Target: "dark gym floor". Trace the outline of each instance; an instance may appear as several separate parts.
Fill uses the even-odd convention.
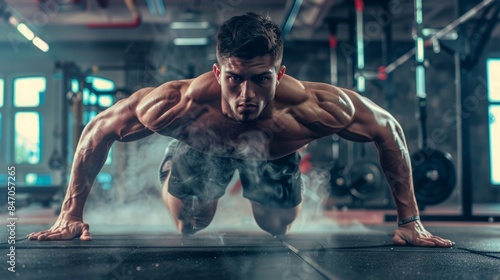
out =
[[[65,241],[27,241],[24,236],[33,231],[47,229],[47,224],[17,224],[15,249],[16,264],[15,273],[8,271],[7,230],[1,230],[0,237],[2,246],[0,279],[190,279],[397,279],[500,279],[500,225],[496,223],[427,223],[427,228],[433,233],[453,240],[457,244],[452,248],[440,248],[400,247],[392,245],[391,238],[395,226],[391,223],[365,225],[355,224],[337,227],[333,232],[292,232],[284,238],[274,238],[258,231],[206,231],[190,237],[183,237],[171,231],[165,232],[159,227],[145,230],[136,226],[114,225],[111,233],[98,226],[93,228],[93,242],[84,242],[79,240]],[[365,211],[357,214],[364,217],[373,212]]]

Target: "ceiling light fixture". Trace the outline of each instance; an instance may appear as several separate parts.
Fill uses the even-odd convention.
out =
[[[176,38],[173,40],[174,44],[174,45],[181,46],[188,46],[186,45],[194,46],[207,45],[209,41],[209,39],[207,38]]]
[[[205,21],[206,22],[173,22],[170,24],[170,28],[173,29],[207,29],[211,26],[210,25],[209,23]]]
[[[48,52],[50,48],[48,44],[43,40],[35,34],[35,32],[31,30],[28,26],[15,16],[9,10],[10,9],[4,2],[4,5],[0,5],[0,17],[2,17],[12,26],[24,37],[35,45],[39,49],[44,52]]]

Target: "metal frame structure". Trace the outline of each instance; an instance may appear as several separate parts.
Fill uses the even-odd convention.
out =
[[[420,113],[425,115],[425,106],[426,99],[425,88],[424,47],[432,45],[439,51],[439,39],[456,28],[459,34],[458,48],[453,51],[455,63],[455,83],[457,108],[461,108],[470,95],[467,80],[468,71],[476,64],[498,20],[498,15],[500,11],[500,0],[484,0],[467,12],[465,0],[455,0],[457,19],[426,41],[422,36],[422,0],[415,0],[415,21],[417,33],[415,48],[411,50],[385,68],[385,73],[391,73],[397,67],[409,59],[413,53],[416,55],[417,67],[416,75],[417,93],[420,105]],[[470,125],[468,119],[463,117],[461,109],[456,112],[458,149],[457,166],[461,188],[461,206],[462,213],[458,215],[421,215],[422,220],[429,221],[483,221],[487,222],[500,221],[500,216],[490,215],[473,215],[473,180],[471,172],[470,131]],[[474,27],[473,32],[478,35],[476,40],[470,41],[465,35],[468,29],[463,24],[483,10],[484,14]],[[397,217],[393,215],[386,215],[385,221],[395,221]],[[425,145],[426,136],[424,131],[419,140]],[[490,9],[494,9],[489,18],[485,16]]]
[[[455,75],[457,108],[461,108],[469,94],[467,79],[468,72],[477,62],[497,22],[500,11],[500,0],[485,0],[478,3],[473,8],[467,9],[468,1],[462,0],[455,0],[457,18],[430,37],[425,38],[423,32],[423,0],[414,0],[415,22],[415,46],[391,63],[387,64],[391,54],[389,45],[392,40],[391,25],[386,26],[384,31],[385,39],[383,43],[383,65],[375,71],[364,70],[363,16],[364,0],[354,0],[355,14],[346,21],[351,24],[356,23],[356,29],[352,36],[356,39],[353,43],[357,46],[357,63],[348,63],[348,72],[354,69],[355,86],[348,77],[348,87],[355,87],[362,94],[364,90],[364,82],[370,80],[379,80],[384,81],[384,86],[387,91],[387,98],[388,106],[392,108],[392,73],[399,67],[414,57],[416,62],[416,91],[419,102],[419,111],[421,124],[421,130],[419,136],[419,147],[425,147],[427,136],[425,129],[426,111],[427,100],[425,80],[425,48],[432,46],[435,53],[443,50],[452,54],[455,61]],[[461,207],[462,213],[458,215],[430,215],[422,216],[423,220],[438,221],[500,221],[500,216],[485,215],[481,216],[472,214],[473,194],[473,180],[471,172],[470,137],[468,118],[463,118],[461,110],[457,110],[456,118],[457,128],[457,161],[458,179],[461,189]],[[459,31],[458,47],[454,49],[442,44],[440,40],[453,31]],[[332,37],[336,41],[335,35],[336,23],[330,22],[330,46],[332,47]],[[330,49],[331,64],[336,62],[336,47]],[[465,23],[473,24],[471,33],[475,35],[471,41],[467,35],[469,30]],[[396,215],[386,215],[386,221],[396,221]],[[332,72],[331,82],[337,85],[338,77],[334,77]],[[475,20],[470,20],[481,13],[483,14]],[[331,71],[337,72],[337,68],[332,68]],[[348,155],[355,154],[349,150]]]

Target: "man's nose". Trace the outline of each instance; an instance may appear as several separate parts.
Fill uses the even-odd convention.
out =
[[[242,96],[245,100],[249,100],[255,97],[255,93],[252,87],[250,82],[246,81],[242,83],[241,84],[241,89],[240,96]]]

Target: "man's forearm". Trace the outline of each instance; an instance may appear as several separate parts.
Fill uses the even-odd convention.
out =
[[[84,206],[95,179],[105,162],[109,149],[113,141],[107,137],[98,129],[96,125],[89,123],[81,137],[75,153],[68,187],[65,198],[62,205],[61,213],[61,217],[66,217],[71,220],[82,219]]]
[[[413,184],[410,170],[411,166],[407,155],[402,157],[402,151],[393,156],[388,154],[392,154],[392,152],[385,151],[383,156],[381,154],[381,163],[387,180],[391,188],[391,193],[392,193],[398,214],[399,220],[418,215],[418,209],[415,197]]]
[[[419,212],[415,196],[411,168],[411,162],[404,138],[403,131],[399,128],[394,130],[391,137],[386,138],[384,142],[376,143],[379,150],[381,164],[388,183],[389,183],[396,207],[399,220],[418,215]]]

